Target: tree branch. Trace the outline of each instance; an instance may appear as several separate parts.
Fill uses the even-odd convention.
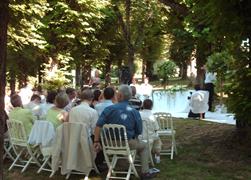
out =
[[[188,8],[183,4],[178,3],[174,0],[158,0],[162,3],[171,8],[174,12],[176,14],[183,17],[187,16],[189,12]]]

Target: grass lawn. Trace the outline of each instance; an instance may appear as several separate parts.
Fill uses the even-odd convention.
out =
[[[167,157],[162,156],[160,164],[156,165],[161,171],[155,179],[159,179],[163,180],[170,179],[183,179],[187,180],[202,179],[210,180],[215,179],[251,179],[251,142],[245,142],[245,140],[237,138],[236,133],[235,126],[208,122],[196,120],[187,120],[175,119],[175,126],[177,133],[176,138],[178,151],[178,155],[174,156],[174,160],[171,160]],[[40,180],[49,179],[48,173],[44,172],[40,174],[35,174],[38,168],[34,166],[28,168],[28,170],[22,174],[20,172],[20,168],[15,167],[12,171],[6,171],[10,165],[10,162],[5,161],[4,175],[6,180]],[[92,180],[97,180],[104,179],[105,175],[99,176],[94,174],[89,178]],[[65,176],[61,176],[58,172],[51,180],[61,180],[65,179]],[[69,179],[81,179],[83,176],[72,175]]]

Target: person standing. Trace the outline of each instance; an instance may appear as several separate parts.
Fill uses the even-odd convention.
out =
[[[216,79],[215,74],[211,72],[208,71],[205,65],[203,67],[205,71],[205,78],[204,82],[205,86],[205,90],[209,92],[209,99],[208,101],[209,109],[207,110],[212,111],[213,111],[212,106],[212,105],[214,98],[214,82]]]

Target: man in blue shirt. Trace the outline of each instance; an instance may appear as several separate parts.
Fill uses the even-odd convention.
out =
[[[109,87],[105,88],[105,89],[103,93],[103,96],[105,100],[100,103],[96,104],[94,108],[95,108],[95,109],[98,113],[99,117],[100,116],[104,109],[109,106],[112,105],[113,105],[112,99],[113,99],[115,93],[113,88]]]
[[[145,142],[141,141],[138,139],[138,135],[142,134],[142,120],[138,111],[130,106],[128,101],[132,96],[132,92],[130,86],[126,85],[121,85],[119,88],[117,96],[118,102],[118,103],[105,108],[98,120],[96,126],[95,130],[94,147],[97,151],[101,150],[100,137],[100,130],[104,124],[118,124],[123,125],[127,128],[126,129],[128,140],[129,145],[131,149],[136,149],[140,156],[141,160],[142,169],[141,169],[143,178],[144,177],[150,177],[154,174],[149,169],[148,160],[149,154],[147,146]]]

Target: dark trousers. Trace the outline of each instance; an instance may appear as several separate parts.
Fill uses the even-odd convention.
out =
[[[209,107],[209,111],[212,111],[212,105],[214,98],[214,84],[212,83],[206,83],[205,86],[205,91],[206,89],[209,93],[209,99],[208,103]]]
[[[102,165],[105,159],[104,156],[103,151],[99,151],[96,155],[95,163],[97,166],[98,168],[100,164],[101,165]],[[94,141],[94,135],[91,136],[92,141]]]
[[[188,116],[188,118],[200,118],[200,114],[198,113],[193,113],[190,109]],[[205,113],[202,113],[202,118],[205,118]]]

